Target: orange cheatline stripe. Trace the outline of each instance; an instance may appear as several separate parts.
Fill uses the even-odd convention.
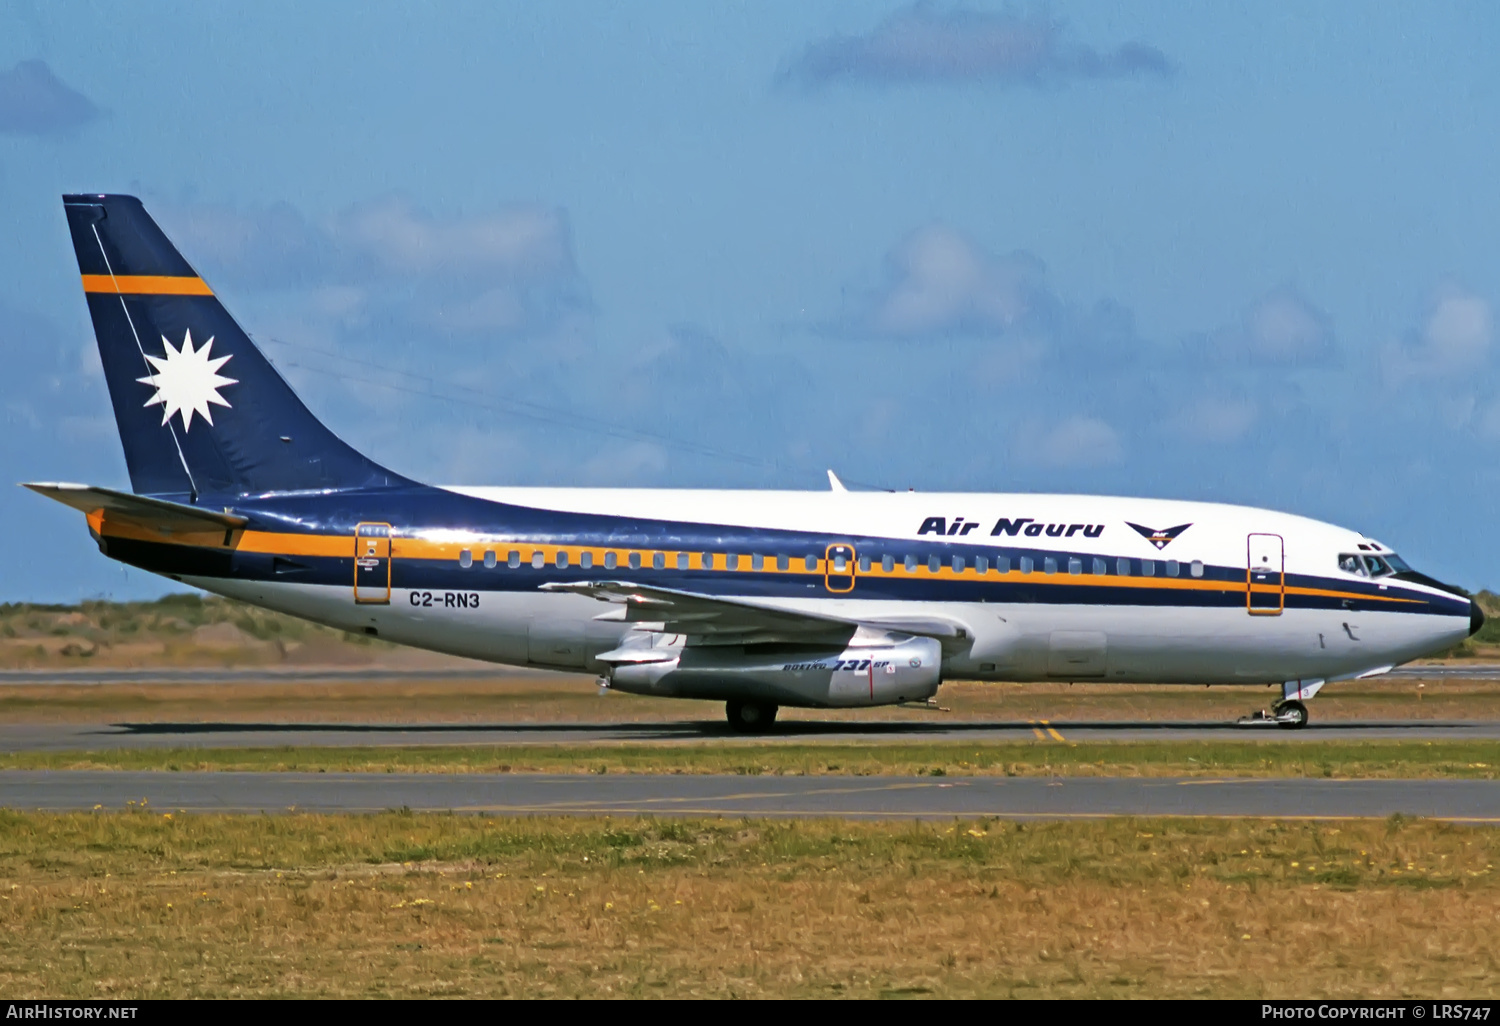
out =
[[[85,293],[127,294],[132,295],[191,295],[212,296],[212,291],[199,276],[121,276],[86,274],[81,276]]]
[[[456,560],[463,549],[471,550],[477,563],[486,549],[494,550],[503,564],[511,550],[518,551],[524,564],[529,566],[534,553],[541,552],[547,565],[554,565],[558,552],[568,552],[570,564],[576,567],[583,552],[591,552],[595,569],[603,569],[604,552],[613,551],[618,554],[619,570],[626,571],[630,553],[640,553],[642,569],[652,569],[656,552],[664,554],[666,569],[677,570],[678,551],[601,546],[569,546],[550,543],[479,539],[458,542],[392,537],[390,558]],[[1021,582],[1039,586],[1082,585],[1143,590],[1228,591],[1243,593],[1245,589],[1236,581],[1129,576],[1022,573],[1017,570],[982,575],[953,571],[946,566],[934,575],[923,565],[910,573],[899,566],[889,573],[877,567],[857,573],[857,577],[956,581]],[[354,534],[325,535],[256,531],[236,532],[234,547],[240,551],[289,556],[326,556],[350,558],[354,555]],[[144,527],[107,515],[102,526],[104,534],[189,544],[197,537],[223,539],[218,531],[177,532],[168,540]],[[1392,604],[1422,604],[1423,599],[1351,592],[1339,589],[1287,585],[1285,595],[1329,597]],[[735,572],[822,577],[827,561],[820,561],[818,570],[807,571],[801,559],[791,558],[787,570],[777,569],[774,556],[767,556],[762,570],[753,570],[748,556],[742,554]],[[1254,588],[1256,595],[1276,595],[1276,588]],[[714,560],[717,572],[726,572],[722,559]],[[689,562],[689,569],[702,570],[696,557]]]

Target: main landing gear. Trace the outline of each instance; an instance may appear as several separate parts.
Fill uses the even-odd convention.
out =
[[[733,730],[743,733],[754,733],[766,731],[773,725],[779,708],[776,704],[751,700],[747,701],[731,700],[726,703],[726,711],[729,724]]]

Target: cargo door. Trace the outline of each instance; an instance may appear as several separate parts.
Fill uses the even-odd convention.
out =
[[[391,589],[391,525],[383,523],[360,523],[355,527],[354,598],[358,604],[389,604]]]
[[[1247,610],[1252,615],[1280,615],[1284,607],[1284,548],[1282,536],[1258,533],[1247,536]]]
[[[1082,631],[1055,631],[1050,634],[1048,658],[1048,676],[1072,680],[1105,676],[1107,666],[1107,636],[1104,632]]]

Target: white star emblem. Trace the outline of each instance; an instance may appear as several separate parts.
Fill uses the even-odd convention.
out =
[[[144,356],[156,373],[137,379],[141,383],[154,386],[157,390],[144,406],[159,404],[164,406],[163,425],[167,424],[174,413],[180,413],[185,431],[189,430],[195,412],[212,426],[210,403],[230,407],[230,403],[217,394],[219,389],[239,382],[219,375],[220,368],[231,359],[232,355],[211,359],[209,353],[215,338],[211,337],[198,349],[194,350],[189,330],[180,349],[174,349],[166,337],[162,337],[165,353],[164,357]]]

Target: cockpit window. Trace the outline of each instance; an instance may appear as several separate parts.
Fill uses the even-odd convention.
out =
[[[1339,556],[1339,568],[1344,572],[1364,577],[1377,578],[1411,570],[1409,566],[1395,554],[1380,556],[1366,553],[1362,554],[1345,553]]]

